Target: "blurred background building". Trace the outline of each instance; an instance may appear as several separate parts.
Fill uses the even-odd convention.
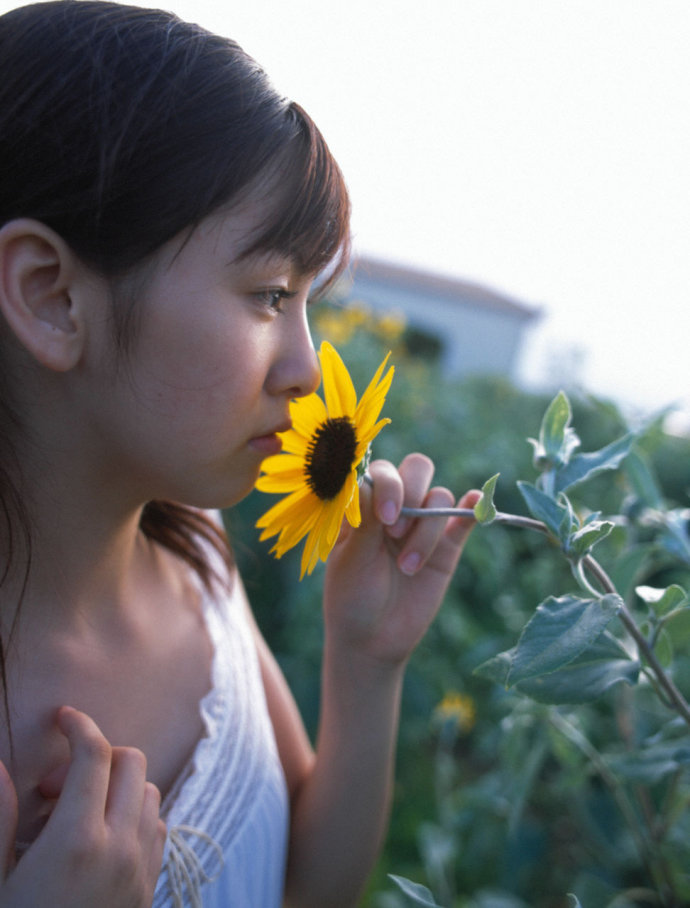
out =
[[[375,313],[398,313],[405,319],[407,343],[412,352],[439,361],[448,377],[494,373],[515,380],[520,351],[527,332],[539,320],[541,310],[480,284],[368,257],[359,257],[353,263],[340,291],[344,305],[365,305]]]

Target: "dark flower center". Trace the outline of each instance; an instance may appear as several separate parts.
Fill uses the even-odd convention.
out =
[[[328,418],[316,429],[308,448],[305,461],[306,482],[317,497],[326,501],[334,499],[341,490],[353,466],[357,443],[355,428],[348,417]]]

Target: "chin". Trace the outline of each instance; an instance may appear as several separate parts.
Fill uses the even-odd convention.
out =
[[[208,490],[203,494],[196,496],[196,500],[193,503],[189,502],[191,506],[206,510],[222,510],[231,508],[247,497],[253,491],[257,476],[255,476],[242,485],[236,481],[232,483],[232,489],[225,488],[221,488],[214,492]]]

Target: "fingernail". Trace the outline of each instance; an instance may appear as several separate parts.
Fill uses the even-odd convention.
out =
[[[384,524],[389,526],[395,523],[397,516],[397,509],[395,503],[389,500],[383,503],[380,508],[379,513],[380,519]]]
[[[419,554],[415,552],[411,552],[404,556],[404,557],[400,563],[400,570],[406,575],[411,576],[415,574],[420,566],[421,558]]]

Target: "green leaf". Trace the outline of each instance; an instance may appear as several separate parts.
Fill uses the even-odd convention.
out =
[[[559,531],[564,518],[568,518],[568,509],[555,500],[544,492],[529,483],[518,480],[517,485],[530,512],[535,519],[542,521],[553,534],[559,538]]]
[[[643,506],[663,511],[665,505],[662,493],[650,466],[639,450],[631,450],[625,462],[625,473],[635,495]]]
[[[566,463],[555,471],[554,488],[555,493],[563,491],[576,484],[584,481],[603,471],[616,469],[628,454],[635,437],[631,432],[596,452],[592,452],[575,455]]]
[[[562,496],[560,503],[564,509],[564,513],[560,524],[558,528],[558,537],[565,552],[569,553],[571,538],[574,531],[579,526],[579,522],[571,503],[566,496]]]
[[[568,462],[572,450],[579,444],[579,440],[569,425],[572,417],[572,413],[569,401],[564,392],[560,391],[549,405],[543,417],[539,435],[539,449],[538,454],[551,464],[559,464]]]
[[[655,613],[657,617],[662,617],[677,608],[686,604],[688,600],[687,593],[682,587],[677,584],[673,584],[666,588],[658,588],[647,586],[639,586],[634,589],[636,593],[651,609]]]
[[[631,780],[648,784],[653,784],[661,780],[664,776],[674,773],[690,764],[690,747],[687,743],[671,742],[663,742],[643,748],[638,748],[623,755],[607,758],[607,762],[611,769],[617,774]]]
[[[582,557],[588,553],[594,545],[609,535],[615,525],[612,521],[592,521],[572,534],[569,541],[569,551],[578,556]]]
[[[415,883],[405,878],[392,874],[388,874],[389,878],[398,886],[411,904],[425,906],[425,908],[440,908],[434,898],[432,893],[425,887],[420,884]]]
[[[654,651],[662,667],[668,669],[671,665],[673,661],[673,646],[671,638],[668,632],[663,628],[657,638],[654,647]]]
[[[674,557],[686,564],[690,564],[690,536],[688,530],[688,526],[690,519],[690,511],[684,508],[670,510],[664,513],[662,519],[664,529],[658,540],[659,544]]]
[[[617,556],[615,561],[610,567],[608,572],[614,586],[626,600],[638,578],[649,575],[649,567],[654,557],[654,548],[651,543],[645,542],[644,543],[634,544]]]
[[[552,672],[571,662],[596,640],[613,617],[620,611],[622,600],[616,594],[609,594],[599,599],[582,599],[574,596],[550,597],[540,604],[523,630],[514,653],[507,679],[507,685],[512,686],[524,680]]]
[[[482,663],[473,670],[473,674],[494,682],[504,687],[507,687],[507,680],[510,670],[515,649],[513,649],[499,653]]]
[[[522,681],[514,686],[515,691],[543,704],[558,705],[576,705],[590,702],[601,696],[615,684],[623,682],[633,685],[639,680],[640,662],[631,658],[627,651],[617,639],[605,631],[594,643],[568,664],[548,674]],[[499,654],[476,668],[475,673],[505,687],[515,649]]]
[[[596,700],[617,683],[624,682],[631,686],[636,684],[639,678],[640,664],[636,660],[624,659],[599,659],[595,657],[595,651],[588,650],[564,667],[551,673],[519,683],[515,688],[520,693],[540,703],[555,705],[579,705]]]
[[[664,626],[672,636],[675,652],[687,652],[690,647],[690,607],[685,606],[680,608],[676,609],[664,616],[663,621]]]
[[[485,482],[482,488],[482,496],[474,507],[474,515],[478,522],[482,524],[487,524],[495,519],[497,512],[493,499],[496,483],[500,474],[497,473]]]

